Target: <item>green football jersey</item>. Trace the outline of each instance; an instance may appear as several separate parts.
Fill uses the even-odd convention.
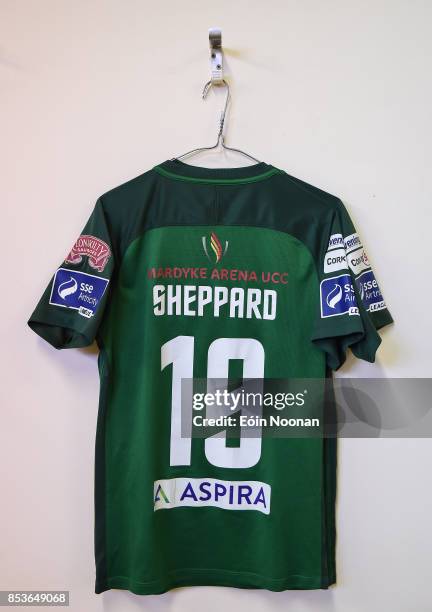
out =
[[[55,272],[27,324],[55,348],[84,347],[96,340],[99,350],[100,395],[95,454],[95,530],[96,594],[115,587],[139,594],[155,594],[185,585],[214,585],[273,590],[326,588],[336,581],[335,548],[336,440],[330,437],[245,436],[241,425],[232,438],[222,426],[221,435],[202,437],[184,435],[182,381],[193,379],[327,379],[345,360],[348,347],[358,357],[373,363],[381,338],[376,330],[393,321],[354,225],[340,199],[266,163],[237,168],[203,168],[172,159],[101,195],[75,244]]]

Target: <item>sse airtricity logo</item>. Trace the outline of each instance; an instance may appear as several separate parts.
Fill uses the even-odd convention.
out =
[[[359,315],[358,307],[354,289],[350,275],[344,274],[339,276],[325,279],[321,282],[320,288],[321,304],[321,317],[323,318],[341,315],[347,313],[350,315]]]
[[[212,252],[213,252],[213,256],[210,255],[209,249],[207,245],[208,240],[206,236],[202,236],[202,243],[204,251],[208,259],[213,263],[218,263],[226,253],[228,248],[228,241],[225,241],[225,245],[222,246],[221,242],[215,232],[211,232],[210,237],[209,245]]]
[[[66,300],[68,296],[73,294],[77,291],[78,287],[77,281],[71,276],[70,276],[69,280],[65,281],[58,286],[57,291],[58,294],[62,300]]]
[[[53,281],[49,304],[77,310],[80,315],[90,319],[93,316],[104,293],[108,284],[109,280],[98,276],[85,273],[64,268],[59,268],[56,273]]]
[[[334,287],[329,293],[326,297],[326,302],[327,306],[331,309],[335,309],[337,305],[340,301],[342,299],[343,293],[342,287],[337,283],[335,283]]]
[[[386,308],[386,305],[376,279],[371,269],[359,275],[356,279],[356,283],[363,303],[368,311],[371,312]]]

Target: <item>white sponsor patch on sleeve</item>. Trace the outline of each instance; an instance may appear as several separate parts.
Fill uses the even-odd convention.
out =
[[[356,233],[349,235],[344,238],[344,247],[347,253],[351,252],[355,249],[362,247],[362,244],[359,237],[357,233]]]
[[[344,247],[344,240],[342,234],[332,234],[330,237],[327,251],[334,249]]]
[[[366,254],[362,246],[361,248],[347,254],[347,259],[349,267],[355,275],[357,275],[370,267],[370,263]]]
[[[335,249],[327,252],[324,259],[324,273],[334,272],[341,270],[348,269],[347,259],[346,256],[345,251],[342,247],[341,249]]]

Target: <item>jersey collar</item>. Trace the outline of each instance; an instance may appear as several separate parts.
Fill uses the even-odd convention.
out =
[[[153,169],[167,178],[199,183],[232,184],[255,182],[266,179],[283,172],[277,168],[264,162],[259,162],[255,164],[248,166],[225,168],[210,168],[197,166],[186,163],[178,159],[174,158],[165,161],[153,167]]]

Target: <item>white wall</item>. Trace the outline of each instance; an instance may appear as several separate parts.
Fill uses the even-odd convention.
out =
[[[364,241],[396,324],[384,330],[378,361],[374,366],[349,359],[340,376],[431,376],[430,288],[431,168],[431,92],[430,74],[432,5],[426,1],[284,1],[152,2],[144,0],[2,0],[0,6],[1,49],[2,228],[1,373],[2,414],[0,468],[2,475],[0,589],[70,589],[73,612],[148,610],[156,611],[217,610],[353,612],[430,610],[431,493],[430,484],[431,445],[429,440],[341,440],[340,448],[338,523],[338,585],[328,591],[275,593],[219,588],[189,588],[154,597],[141,597],[119,591],[93,595],[93,459],[98,393],[96,350],[55,351],[29,330],[25,323],[47,282],[82,227],[98,195],[170,157],[214,141],[223,92],[212,92],[204,103],[199,96],[209,74],[207,29],[221,26],[233,99],[227,127],[227,141],[343,199]]]

